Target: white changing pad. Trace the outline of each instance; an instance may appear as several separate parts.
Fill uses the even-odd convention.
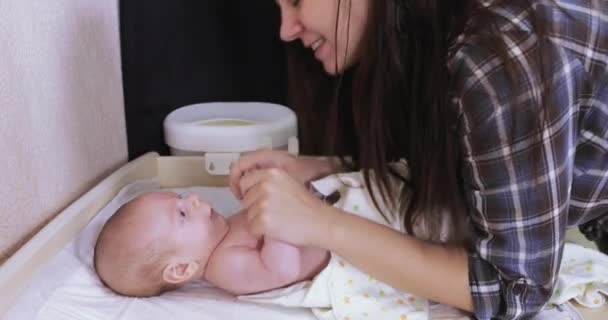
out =
[[[106,220],[124,203],[143,192],[161,190],[159,182],[155,179],[138,181],[123,188],[116,197],[97,214],[76,238],[54,257],[41,267],[24,291],[6,313],[2,315],[2,319],[86,320],[119,319],[123,320],[136,319],[153,319],[249,320],[316,320],[309,309],[245,302],[201,281],[161,296],[149,298],[133,298],[118,296],[103,286],[92,268],[93,248],[98,234]],[[228,216],[237,212],[240,205],[227,188],[207,187],[193,187],[177,189],[161,189],[183,194],[196,193],[204,200],[210,203],[218,212]],[[431,306],[431,319],[463,319],[462,314],[452,308],[436,304]]]
[[[127,186],[88,224],[78,236],[53,258],[41,268],[11,308],[3,315],[2,319],[33,319],[56,320],[76,319],[80,320],[123,319],[214,319],[228,320],[232,319],[297,320],[315,320],[309,309],[297,308],[289,308],[257,304],[240,301],[219,289],[211,287],[202,281],[158,297],[141,299],[118,296],[103,286],[92,268],[93,247],[100,229],[113,212],[124,203],[143,192],[160,190],[158,180],[142,180]],[[227,188],[207,187],[193,187],[182,189],[163,189],[181,193],[195,193],[208,202],[220,213],[230,215],[238,211],[239,204]]]

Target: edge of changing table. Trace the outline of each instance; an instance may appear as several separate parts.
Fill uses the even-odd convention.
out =
[[[83,229],[88,223],[124,186],[137,180],[158,178],[162,187],[185,187],[197,185],[216,186],[224,186],[227,182],[226,177],[210,176],[205,169],[204,156],[166,157],[154,152],[149,152],[126,164],[100,182],[60,213],[43,228],[4,263],[0,267],[0,318],[4,315],[15,299],[27,285],[38,269],[42,265],[57,253]],[[576,306],[586,320],[604,319],[608,311],[608,305],[598,309],[588,309]]]
[[[62,211],[4,263],[0,267],[0,286],[1,290],[0,309],[0,317],[6,312],[13,302],[27,285],[38,269],[43,264],[56,254],[84,228],[88,223],[124,186],[137,180],[158,178],[162,187],[183,187],[197,185],[219,186],[226,185],[226,177],[211,177],[204,169],[204,156],[174,157],[164,157],[155,152],[149,152],[126,164],[104,179]]]
[[[21,293],[40,266],[61,250],[95,215],[98,211],[110,201],[124,185],[136,180],[153,178],[158,174],[158,153],[150,152],[126,164],[104,179],[62,211],[27,242],[0,267],[0,286],[3,296],[0,300],[0,315],[5,313],[17,296]]]

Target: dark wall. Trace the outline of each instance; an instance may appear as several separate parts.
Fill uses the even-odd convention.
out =
[[[166,115],[176,108],[193,103],[217,101],[262,101],[286,104],[286,73],[284,48],[278,37],[280,16],[274,0],[122,0],[120,4],[121,35],[124,89],[129,155],[130,160],[148,151],[156,151],[168,155],[168,148],[164,143],[162,122]]]

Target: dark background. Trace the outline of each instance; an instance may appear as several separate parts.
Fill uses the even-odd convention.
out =
[[[218,101],[260,101],[286,104],[286,83],[285,48],[278,37],[280,20],[278,8],[273,0],[121,0],[120,5],[121,40],[125,107],[129,155],[130,160],[148,151],[155,151],[167,155],[169,151],[164,142],[162,122],[167,114],[182,106],[194,103]]]

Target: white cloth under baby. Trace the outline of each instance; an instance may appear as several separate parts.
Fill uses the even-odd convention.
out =
[[[313,312],[317,318],[322,320],[337,319],[341,320],[370,319],[420,320],[429,318],[429,302],[425,299],[401,292],[379,281],[355,268],[338,255],[332,253],[327,267],[311,281],[301,282],[288,287],[254,295],[242,296],[240,299],[262,303],[269,303],[292,307],[305,307],[312,308]],[[334,206],[351,213],[393,228],[399,231],[403,231],[399,223],[387,221],[379,211],[375,208],[361,173],[349,173],[329,176],[312,183],[315,189],[326,196],[338,191],[340,195],[340,199]]]
[[[608,256],[598,251],[592,250],[578,245],[567,243],[564,248],[561,266],[556,287],[549,303],[560,305],[572,299],[586,307],[593,308],[602,306],[607,303],[608,289]]]
[[[217,320],[314,320],[315,318],[309,310],[302,308],[287,308],[276,305],[261,305],[238,300],[229,294],[204,282],[197,281],[182,288],[159,296],[148,298],[135,298],[119,296],[104,287],[92,268],[93,248],[100,230],[106,221],[120,206],[141,193],[152,191],[172,191],[182,194],[195,193],[204,201],[208,202],[220,213],[228,216],[239,211],[241,206],[228,188],[206,187],[201,186],[175,189],[161,189],[159,179],[137,181],[124,187],[67,246],[42,266],[7,312],[0,315],[0,319],[13,320],[140,320],[194,319]]]

